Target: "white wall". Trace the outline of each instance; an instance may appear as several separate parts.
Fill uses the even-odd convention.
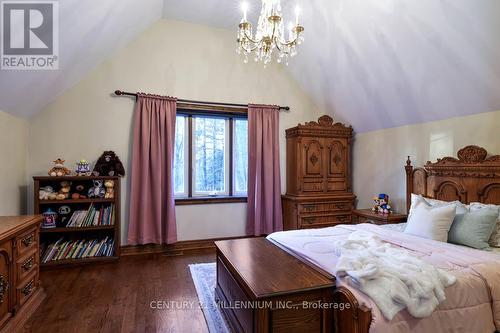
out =
[[[372,204],[371,198],[378,193],[385,193],[389,195],[395,209],[405,213],[406,177],[404,166],[408,155],[410,155],[414,166],[421,166],[429,160],[434,161],[445,156],[456,156],[457,151],[467,145],[476,145],[484,147],[490,154],[500,154],[500,111],[492,112],[437,121],[364,133],[355,136],[353,152],[353,186],[355,193],[358,197],[358,208],[369,208]]]
[[[17,215],[26,213],[26,189],[27,185],[26,172],[26,163],[28,132],[28,123],[26,119],[18,118],[0,110],[0,216]]]
[[[114,150],[121,158],[128,172],[130,168],[131,132],[134,101],[130,98],[112,97],[111,93],[116,89],[164,94],[187,99],[242,103],[265,103],[291,106],[291,113],[281,113],[281,146],[282,192],[285,188],[285,145],[284,130],[300,122],[317,119],[320,115],[315,106],[282,66],[272,65],[265,69],[259,64],[244,64],[235,52],[235,37],[233,32],[189,23],[161,20],[123,49],[99,66],[77,85],[65,93],[30,121],[28,175],[45,174],[51,166],[51,161],[58,157],[64,158],[71,168],[82,157],[93,162],[106,149]],[[246,204],[218,204],[214,205],[182,206],[177,207],[178,240],[182,240],[237,236],[244,235],[246,210]],[[122,241],[125,241],[128,222],[128,175],[123,179],[122,192],[123,204]]]

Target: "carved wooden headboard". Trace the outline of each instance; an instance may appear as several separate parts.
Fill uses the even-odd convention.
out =
[[[445,157],[433,163],[429,161],[425,166],[414,168],[411,164],[409,156],[405,166],[407,179],[407,209],[408,211],[411,203],[411,193],[420,194],[426,197],[447,201],[451,201],[458,200],[466,204],[473,202],[478,202],[494,204],[500,204],[500,155],[488,156],[487,152],[484,148],[476,146],[466,146],[458,151],[458,159],[453,157]]]

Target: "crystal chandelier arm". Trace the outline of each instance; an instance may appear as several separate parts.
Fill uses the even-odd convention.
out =
[[[300,37],[300,35],[303,31],[304,29],[302,26],[298,25],[291,31],[295,30],[294,33],[295,33],[295,37],[293,40],[287,41],[286,40],[284,41],[278,40],[279,44],[281,44],[282,47],[291,46],[294,44],[298,44],[297,43]]]
[[[283,47],[291,46],[297,43],[298,39],[298,37],[296,37],[296,38],[290,41],[285,41],[277,40],[276,46],[277,44],[278,49],[281,50],[278,46],[278,45],[282,45],[280,46]]]
[[[248,35],[245,29],[243,32],[244,33],[244,37],[248,39],[251,43],[255,44],[259,44],[260,43],[262,39],[259,41],[255,40],[249,36]]]
[[[275,36],[277,22],[275,20],[273,23],[273,28],[271,38],[271,40],[276,40],[278,39],[277,36]]]
[[[243,50],[247,53],[250,53],[254,51],[259,47],[259,43],[257,43],[253,45],[255,45],[255,46],[249,49],[248,49],[242,45],[240,45]]]
[[[284,43],[280,43],[282,42],[280,41],[275,44],[277,49],[284,54],[290,54],[290,50],[285,50],[287,49],[283,48],[282,47],[290,46]],[[280,46],[281,44],[281,47]]]

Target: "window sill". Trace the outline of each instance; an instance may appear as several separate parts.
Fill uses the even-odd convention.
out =
[[[233,203],[243,203],[247,202],[247,196],[217,196],[213,197],[202,197],[180,198],[175,198],[175,206],[182,205],[193,205],[210,204]]]

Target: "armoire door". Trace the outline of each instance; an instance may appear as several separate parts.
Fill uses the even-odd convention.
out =
[[[300,160],[302,164],[301,169],[301,192],[305,194],[321,193],[325,191],[324,180],[326,175],[325,164],[325,155],[324,140],[318,138],[303,137],[299,144],[300,146],[301,156]]]
[[[329,138],[325,140],[325,145],[326,157],[324,162],[324,166],[326,171],[326,192],[343,192],[347,191],[348,187],[347,181],[348,155],[347,140],[343,138]]]
[[[11,296],[10,298],[11,289],[15,287],[10,285],[11,281],[11,271],[12,249],[12,241],[9,240],[0,244],[0,327],[2,327],[6,320],[11,317]]]

